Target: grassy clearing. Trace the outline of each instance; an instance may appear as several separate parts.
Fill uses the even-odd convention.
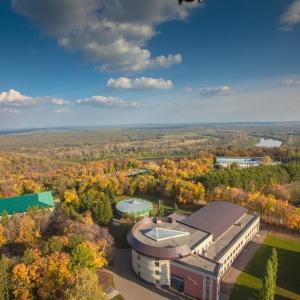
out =
[[[278,254],[279,262],[276,295],[276,300],[296,299],[300,299],[300,277],[299,273],[300,265],[300,241],[290,239],[290,240],[277,237],[273,235],[269,235],[259,249],[256,254],[245,269],[238,278],[232,291],[230,299],[233,300],[246,300],[259,299],[259,291],[262,285],[261,280],[265,273],[266,263],[271,253],[272,248],[276,248]]]

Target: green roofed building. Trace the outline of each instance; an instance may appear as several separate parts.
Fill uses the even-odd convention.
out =
[[[116,208],[118,215],[125,217],[142,217],[149,216],[152,209],[153,208],[152,203],[144,199],[136,198],[130,198],[121,201],[117,203]]]
[[[28,209],[33,207],[44,208],[50,208],[48,209],[54,208],[54,202],[51,190],[47,192],[44,192],[32,194],[28,194],[14,197],[0,199],[0,214],[6,212],[9,214],[19,213],[23,213],[27,212]]]

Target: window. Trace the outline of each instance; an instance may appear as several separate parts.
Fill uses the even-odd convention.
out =
[[[140,259],[140,255],[139,254],[137,258],[138,258],[139,261]]]
[[[155,261],[155,266],[159,267],[159,261]]]
[[[159,275],[161,273],[157,270],[155,270],[155,275]]]
[[[171,275],[171,284],[172,288],[173,288],[178,291],[181,292],[185,291],[184,290],[184,279],[180,277],[175,275]]]
[[[155,279],[155,283],[159,284],[159,279]]]

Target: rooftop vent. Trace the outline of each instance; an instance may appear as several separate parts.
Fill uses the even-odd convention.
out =
[[[168,217],[168,223],[174,223],[175,222],[174,218],[170,217]]]

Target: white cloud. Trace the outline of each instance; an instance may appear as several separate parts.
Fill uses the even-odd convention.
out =
[[[33,97],[25,95],[14,89],[11,89],[7,91],[0,93],[0,109],[1,113],[9,114],[13,114],[21,112],[21,109],[36,107],[40,107],[49,105],[60,106],[67,106],[70,102],[66,100],[58,98],[55,98],[47,96],[37,97]]]
[[[281,27],[281,29],[286,30],[290,30],[296,25],[300,23],[300,0],[295,0],[287,9],[282,15],[280,19]]]
[[[73,111],[69,109],[65,108],[59,108],[61,109],[57,109],[53,111],[58,114],[69,115],[73,115],[77,114]]]
[[[235,88],[234,88],[230,86],[210,87],[203,87],[195,89],[189,86],[188,85],[185,89],[186,92],[196,92],[200,94],[202,96],[206,96],[210,97],[215,96],[227,96],[232,94],[235,92]]]
[[[120,98],[115,97],[97,96],[93,96],[89,98],[81,99],[77,100],[77,104],[82,105],[88,105],[105,108],[137,108],[142,107],[142,105],[135,102],[131,102]]]
[[[231,94],[235,91],[234,90],[232,87],[228,86],[221,86],[223,87],[207,88],[200,88],[199,91],[201,95],[214,96],[226,96]]]
[[[173,55],[171,54],[167,56],[163,56],[163,55],[157,57],[151,61],[152,68],[162,67],[163,68],[168,68],[175,64],[179,64],[182,62],[182,58],[181,54],[177,54]]]
[[[119,77],[121,78],[113,79],[114,78],[109,79],[107,83],[107,87],[113,89],[136,90],[155,89],[164,89],[162,90],[170,89],[174,86],[171,80],[166,80],[162,78],[157,79],[153,78],[143,77],[132,79],[125,77]]]
[[[298,79],[299,80],[295,79],[288,79],[283,81],[282,80],[281,85],[286,86],[300,86],[300,80]]]
[[[4,92],[0,93],[0,105],[12,107],[23,107],[35,105],[37,102],[37,100],[31,97],[24,95],[17,91],[13,89],[11,89],[6,92]]]
[[[98,69],[102,71],[116,71],[137,72],[154,68],[168,68],[175,64],[181,63],[182,59],[180,54],[161,55],[153,58],[146,46],[147,42],[156,34],[155,30],[158,25],[169,20],[185,19],[189,14],[190,10],[199,6],[195,4],[187,6],[179,6],[177,0],[155,0],[143,1],[142,5],[140,0],[42,0],[11,0],[14,10],[30,19],[33,23],[45,33],[56,38],[60,46],[67,50],[79,52],[89,60],[100,65]]]
[[[69,101],[63,99],[57,98],[52,98],[51,100],[50,98],[50,103],[54,105],[61,106],[68,105],[69,103]]]

